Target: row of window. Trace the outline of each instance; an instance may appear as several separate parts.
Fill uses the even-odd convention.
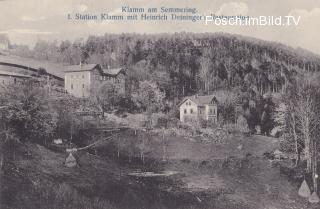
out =
[[[191,107],[190,112],[190,114],[193,114],[193,109]],[[187,109],[184,109],[184,114],[187,114]]]
[[[112,78],[105,76],[96,76],[96,80],[104,81],[102,80],[106,81],[104,80],[109,80]]]
[[[97,75],[96,80],[104,81],[109,80],[115,81],[116,83],[120,83],[120,80],[116,78],[107,76],[98,76]]]
[[[210,114],[216,114],[216,113],[215,109],[210,109]],[[192,108],[190,110],[190,114],[194,114],[192,113],[194,112]],[[187,109],[184,109],[184,114],[187,114]],[[199,114],[202,114],[202,110],[199,110]]]
[[[210,114],[216,114],[216,110],[214,109],[210,109]]]
[[[11,80],[4,80],[6,79],[2,80],[2,84],[7,84],[5,83],[10,84],[12,83]],[[13,80],[14,85],[15,84],[17,83],[17,79],[15,77]],[[6,83],[6,81],[7,81],[7,82]]]
[[[82,84],[82,88],[84,89],[85,88],[85,84]],[[71,89],[75,88],[74,87],[72,83],[71,85]]]
[[[116,81],[117,83],[120,82],[118,79],[108,76],[96,76],[96,80],[104,81],[108,80],[112,80],[111,79]],[[75,77],[76,78],[80,78],[80,75],[78,74],[76,75],[70,75],[70,77],[71,79]],[[83,80],[85,78],[85,74],[84,74],[81,75]],[[190,104],[191,106],[191,103]]]

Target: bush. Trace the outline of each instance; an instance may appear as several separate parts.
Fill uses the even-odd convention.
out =
[[[166,128],[173,127],[177,127],[179,125],[180,121],[180,120],[176,118],[172,118],[170,114],[162,114],[157,118],[156,127],[162,128],[160,127]]]
[[[244,133],[248,133],[249,131],[247,119],[244,116],[240,115],[237,120],[237,122],[235,126],[233,127],[237,129],[238,129],[239,132]]]

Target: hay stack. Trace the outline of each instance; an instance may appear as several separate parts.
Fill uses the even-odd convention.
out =
[[[309,198],[309,202],[312,203],[318,203],[320,200],[316,192],[313,192],[311,196]]]
[[[67,156],[65,163],[65,166],[69,168],[73,168],[73,167],[77,166],[77,163],[75,158],[70,151],[68,158]]]
[[[307,198],[310,197],[311,193],[310,189],[306,181],[304,180],[302,183],[300,188],[298,192],[299,196]]]

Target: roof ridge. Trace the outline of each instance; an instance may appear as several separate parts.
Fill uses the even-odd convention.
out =
[[[180,105],[186,101],[188,99],[189,99],[198,105],[200,105],[209,104],[212,100],[212,99],[216,98],[216,95],[212,94],[213,95],[204,95],[198,96],[200,95],[196,96],[197,95],[187,96],[183,98],[183,100],[177,105]]]

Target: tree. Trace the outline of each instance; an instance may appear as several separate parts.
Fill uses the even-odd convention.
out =
[[[97,89],[94,89],[91,95],[90,100],[96,105],[97,105],[102,113],[113,110],[115,107],[119,106],[120,101],[125,97],[124,92],[124,91],[120,85],[111,80],[108,80],[101,86],[96,90]]]
[[[267,135],[269,135],[271,131],[274,126],[273,115],[274,109],[274,105],[272,101],[271,97],[269,97],[265,99],[262,104],[263,106],[261,117],[261,124],[260,122],[261,128],[261,133]]]
[[[78,115],[76,115],[77,109],[78,111],[80,106],[81,108],[81,101],[75,98],[66,95],[60,100],[56,101],[53,105],[53,107],[57,114],[57,125],[55,131],[54,130],[55,137],[62,138],[69,138],[71,143],[75,135],[79,132],[81,124],[81,120]]]
[[[57,116],[56,112],[52,110],[48,100],[46,98],[45,91],[41,88],[36,87],[31,83],[28,83],[17,86],[11,86],[3,91],[0,96],[1,105],[7,110],[3,112],[3,117],[4,121],[13,132],[18,138],[21,142],[28,141],[32,141],[42,143],[44,143],[46,138],[51,136],[56,128]]]
[[[152,113],[157,112],[163,109],[164,105],[164,103],[165,93],[159,89],[159,87],[154,83],[150,81],[143,81],[139,83],[139,91],[135,94],[133,96],[136,102],[139,103],[142,108],[146,110],[147,114],[151,116]]]
[[[315,175],[317,174],[317,151],[318,153],[317,141],[319,137],[320,120],[319,116],[320,112],[320,102],[319,98],[320,94],[319,90],[318,82],[313,82],[313,78],[307,74],[297,78],[293,85],[289,88],[286,89],[287,96],[285,99],[287,108],[287,118],[285,128],[285,133],[289,133],[289,138],[284,135],[288,140],[287,141],[290,145],[290,135],[294,137],[295,151],[298,155],[296,160],[299,161],[300,149],[299,145],[301,143],[304,149],[304,153],[307,163],[307,172],[312,173],[314,186],[314,190],[317,191],[317,179]]]
[[[298,126],[301,132],[304,139],[304,150],[307,160],[307,170],[310,172],[312,168],[312,159],[314,154],[314,142],[318,136],[318,130],[320,126],[319,112],[319,108],[316,103],[313,97],[317,95],[314,95],[315,89],[310,86],[304,86],[297,92],[297,96],[296,101],[295,110],[297,114],[297,120]]]
[[[234,102],[232,97],[231,96],[227,96],[226,100],[221,104],[219,104],[219,114],[223,121],[223,122],[228,124],[231,123],[235,123],[236,121],[236,115],[235,102]]]
[[[34,47],[33,52],[34,56],[36,59],[45,60],[49,60],[49,49],[50,47],[48,42],[44,40],[38,40]]]
[[[259,123],[259,116],[257,111],[256,108],[250,107],[246,108],[244,108],[244,115],[243,115],[247,121],[248,125],[248,127],[251,133],[255,133],[256,130],[255,129],[256,125],[260,124]]]
[[[209,83],[210,73],[211,61],[209,57],[205,56],[200,58],[200,67],[201,65],[199,72],[200,77],[204,84],[204,90],[208,95],[209,93]]]
[[[274,116],[274,120],[277,127],[281,135],[281,147],[284,151],[288,152],[292,152],[294,153],[296,158],[295,163],[296,167],[299,164],[300,160],[300,155],[302,147],[301,138],[297,125],[297,118],[296,113],[294,109],[295,108],[293,103],[289,98],[288,96],[284,96],[283,102],[282,102],[276,107]]]

